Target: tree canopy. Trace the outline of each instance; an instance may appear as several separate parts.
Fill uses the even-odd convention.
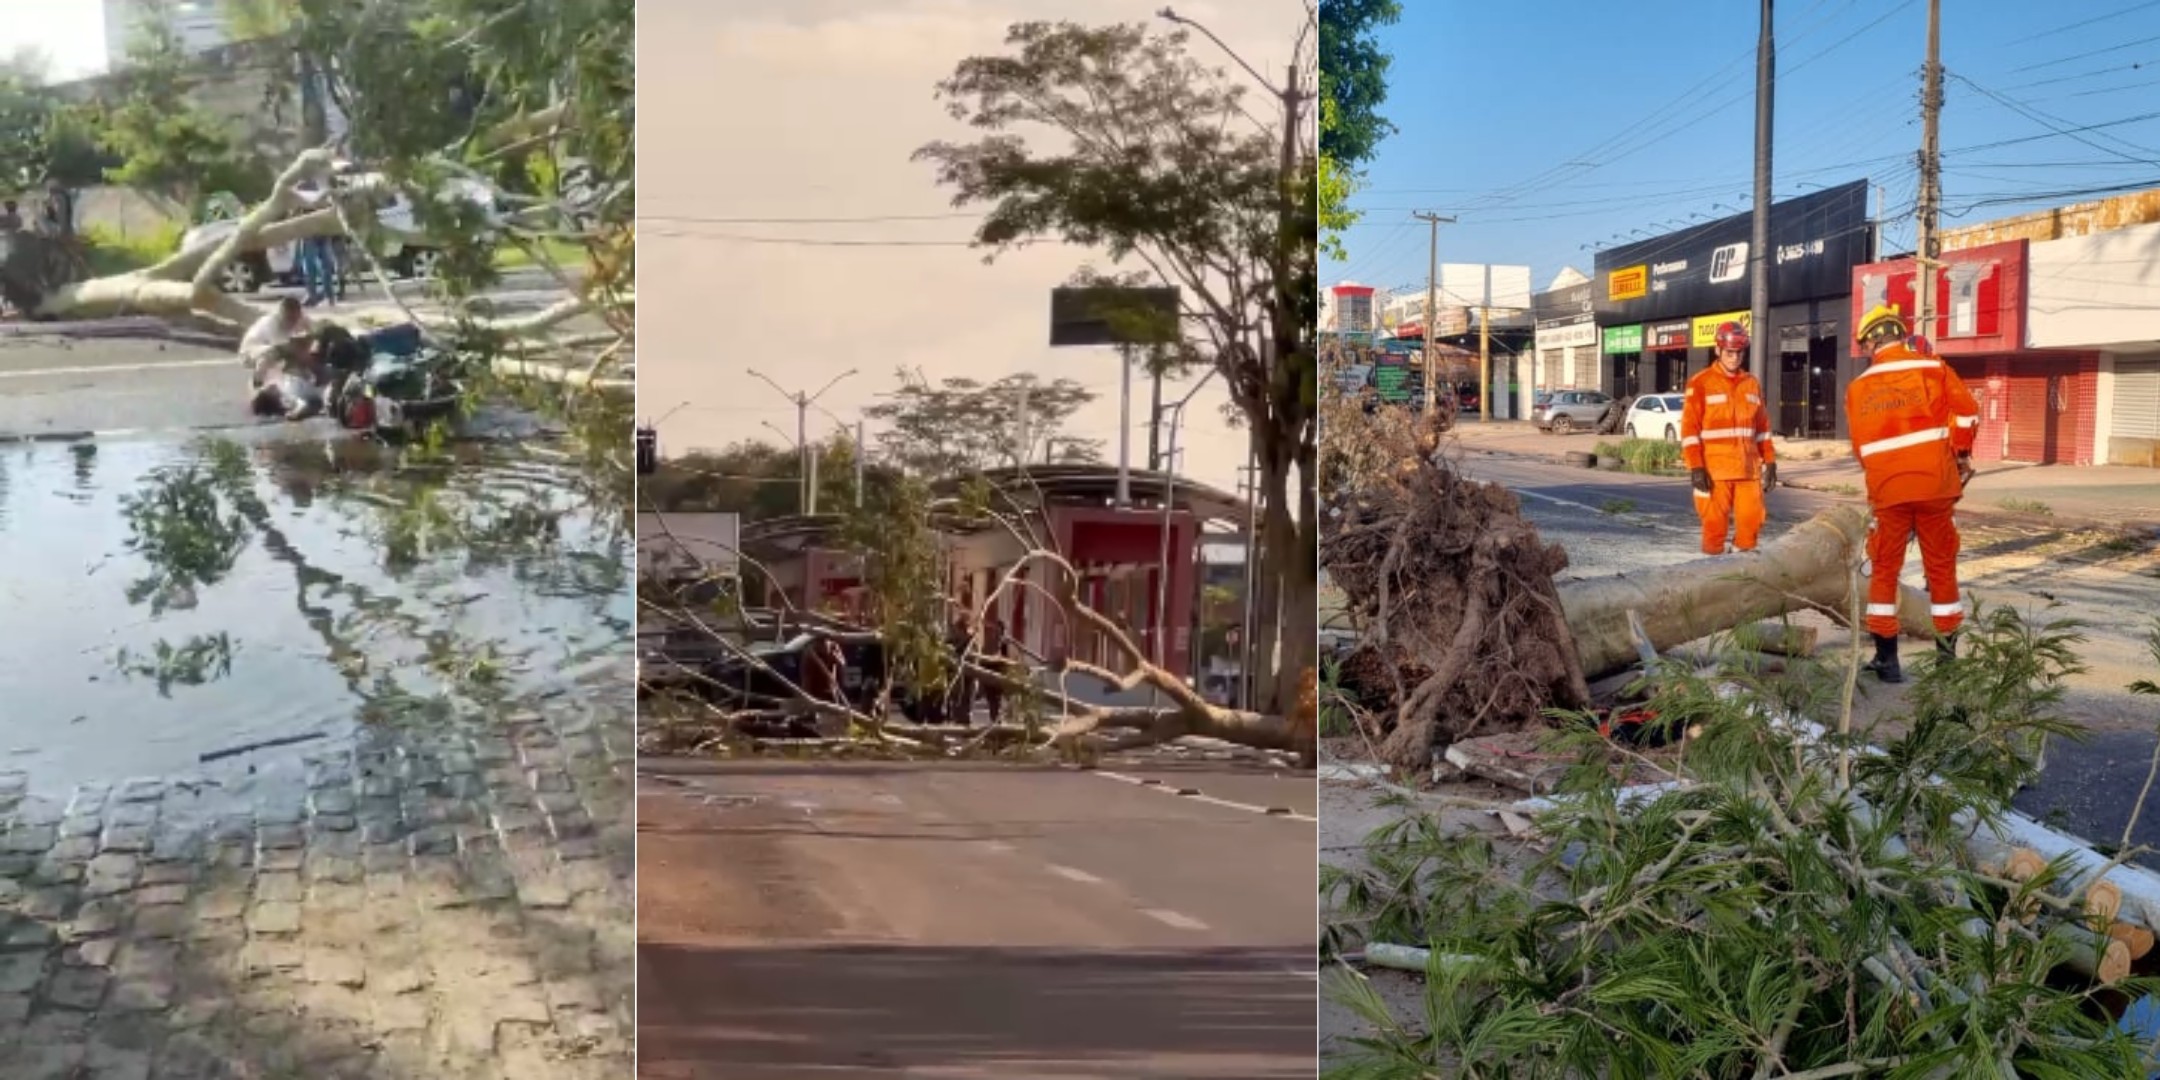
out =
[[[1294,701],[1298,674],[1311,656],[1314,534],[1310,530],[1315,426],[1316,165],[1307,87],[1263,85],[1285,110],[1249,108],[1247,88],[1193,56],[1186,31],[1153,33],[1148,26],[1028,22],[1009,28],[1006,54],[965,58],[936,89],[953,117],[983,134],[976,142],[934,142],[918,150],[959,205],[985,210],[975,241],[992,255],[1038,240],[1053,239],[1100,250],[1114,262],[1137,261],[1159,282],[1181,288],[1191,349],[1216,367],[1249,431],[1259,467],[1268,568],[1263,580],[1261,643],[1272,643],[1279,617],[1285,678],[1271,690],[1273,701]],[[1288,486],[1293,469],[1301,478],[1295,495]]]
[[[1009,375],[989,383],[967,377],[949,377],[933,383],[916,374],[901,371],[901,388],[887,399],[865,410],[866,416],[880,425],[877,439],[890,459],[914,475],[936,480],[1020,463],[1093,461],[1100,457],[1101,440],[1062,435],[1064,422],[1097,395],[1070,379],[1044,380],[1029,374]],[[1026,416],[1027,447],[1019,446],[1022,410]]]
[[[1375,34],[1380,27],[1394,24],[1401,16],[1400,0],[1320,0],[1319,13],[1321,28],[1319,164],[1320,223],[1332,255],[1343,257],[1339,235],[1357,220],[1358,214],[1348,206],[1348,199],[1357,190],[1361,166],[1370,161],[1380,141],[1397,130],[1378,111],[1386,96],[1390,57],[1381,47]]]

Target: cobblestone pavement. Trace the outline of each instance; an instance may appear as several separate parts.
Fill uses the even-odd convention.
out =
[[[23,773],[0,773],[0,1073],[11,1080],[251,1077],[574,1080],[628,1075],[633,1034],[634,819],[631,723],[626,702],[619,715],[595,715],[590,707],[515,714],[483,731],[420,733],[372,729],[344,747],[263,761],[234,784],[148,779],[79,788],[64,800],[39,797]]]

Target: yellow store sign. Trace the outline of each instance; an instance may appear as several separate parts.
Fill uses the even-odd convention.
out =
[[[1719,327],[1726,322],[1738,322],[1752,334],[1752,320],[1750,312],[1743,311],[1698,317],[1692,321],[1692,343],[1694,347],[1714,347],[1716,343],[1716,334]]]
[[[1636,299],[1646,296],[1648,291],[1648,269],[1646,265],[1640,264],[1611,271],[1608,284],[1609,300],[1615,302]]]

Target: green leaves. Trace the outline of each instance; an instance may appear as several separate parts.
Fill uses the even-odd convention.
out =
[[[1428,978],[1423,1032],[1367,1017],[1382,1033],[1359,1044],[1339,1075],[1553,1077],[2002,1076],[2006,1060],[2023,1076],[2142,1076],[2130,1040],[2115,1033],[2091,990],[2060,981],[2055,971],[2077,945],[2019,920],[2023,897],[2000,892],[1964,868],[1965,813],[1998,813],[2029,769],[2037,736],[2073,732],[2053,708],[2063,676],[2077,667],[2074,624],[1995,608],[1975,612],[1961,643],[1968,660],[1925,668],[1898,728],[1865,733],[1886,752],[1857,760],[1850,795],[1837,784],[1835,745],[1802,745],[1774,716],[1784,699],[1675,671],[1660,672],[1659,711],[1703,726],[1704,733],[1658,763],[1695,782],[1621,812],[1611,749],[1574,739],[1585,764],[1570,776],[1571,795],[1539,818],[1542,856],[1478,831],[1447,831],[1420,814],[1375,831],[1358,866],[1333,868],[1322,883],[1342,921],[1329,927],[1332,947],[1353,949],[1358,939],[1428,944],[1436,952],[1481,957],[1485,981]],[[1377,995],[1337,982],[1329,990],[1364,1014]],[[1841,703],[1805,697],[1796,720],[1825,720]],[[2133,998],[2149,991],[2145,979],[2114,987]]]

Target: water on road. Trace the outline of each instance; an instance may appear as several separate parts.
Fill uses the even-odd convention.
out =
[[[338,742],[362,725],[466,722],[472,717],[570,693],[626,661],[631,639],[629,537],[605,515],[594,515],[569,470],[520,450],[467,448],[419,465],[369,442],[259,441],[112,441],[0,447],[0,772],[25,772],[33,789],[59,793],[78,783],[247,768],[248,753],[205,767],[203,755],[317,732]]]

